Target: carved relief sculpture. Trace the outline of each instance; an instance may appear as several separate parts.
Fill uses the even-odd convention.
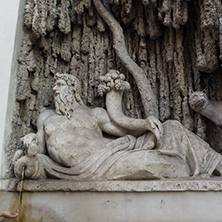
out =
[[[39,1],[27,0],[24,16],[25,31],[19,58],[17,97],[14,127],[12,133],[12,140],[7,147],[9,161],[17,148],[23,146],[25,153],[20,148],[15,154],[13,160],[15,176],[20,178],[24,170],[26,178],[55,178],[73,180],[122,180],[174,178],[222,176],[221,156],[216,150],[221,151],[220,135],[207,140],[215,149],[214,151],[206,141],[205,123],[199,115],[193,115],[188,105],[190,90],[200,90],[205,82],[204,76],[200,73],[214,73],[221,65],[222,42],[221,1],[216,1],[214,5],[199,1],[103,1],[99,0],[75,1]],[[190,98],[190,104],[193,109],[221,126],[220,105],[193,94]],[[125,74],[128,81],[134,81],[132,93],[122,102],[123,91],[130,90],[130,84],[125,79]],[[52,90],[53,76],[55,81],[54,88],[54,109],[46,109],[40,113],[43,107],[49,107],[53,102]],[[102,101],[98,97],[98,93],[106,96],[106,109]],[[212,82],[217,88],[218,95],[221,95],[221,86]],[[100,78],[101,82],[99,88],[96,81]],[[120,70],[124,75],[115,70]],[[211,85],[210,90],[215,90]]]
[[[23,137],[22,140],[27,151],[27,155],[21,156],[20,150],[16,153],[13,161],[15,162],[14,170],[16,177],[21,178],[22,170],[25,169],[25,178],[54,178],[74,180],[122,180],[176,178],[181,178],[195,176],[208,177],[214,174],[222,175],[222,156],[211,148],[207,143],[187,129],[180,122],[173,120],[168,120],[162,124],[155,116],[149,116],[145,119],[138,119],[127,117],[122,110],[122,95],[124,90],[129,90],[130,86],[124,75],[115,70],[110,70],[106,75],[100,77],[99,94],[106,94],[106,110],[102,108],[90,108],[84,105],[80,95],[81,88],[79,80],[71,74],[55,74],[54,97],[55,109],[43,111],[38,117],[36,134],[32,133]]]

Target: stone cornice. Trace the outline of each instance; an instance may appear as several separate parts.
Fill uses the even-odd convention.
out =
[[[30,192],[93,192],[177,192],[194,191],[198,192],[215,191],[222,191],[222,178],[211,178],[209,179],[174,179],[166,180],[134,181],[86,181],[82,182],[59,180],[26,180],[22,183],[15,179],[0,180],[0,190],[9,191],[19,191],[21,186],[23,191]]]

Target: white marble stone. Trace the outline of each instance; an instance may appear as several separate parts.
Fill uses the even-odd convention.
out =
[[[0,37],[0,64],[1,70],[0,77],[1,75],[0,88],[1,109],[0,122],[0,162],[1,160],[0,169],[0,178],[4,176],[5,172],[4,165],[4,150],[5,138],[9,137],[11,127],[10,127],[15,97],[16,84],[16,80],[17,64],[16,60],[18,53],[18,49],[20,45],[23,31],[22,30],[22,25],[23,9],[25,0],[16,1],[12,0],[0,0],[0,28],[1,32]]]

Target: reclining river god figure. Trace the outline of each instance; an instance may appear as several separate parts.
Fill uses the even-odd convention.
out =
[[[54,178],[80,181],[85,180],[142,180],[169,178],[184,178],[193,176],[208,177],[215,175],[222,175],[222,156],[211,148],[209,144],[187,129],[180,122],[173,120],[168,120],[162,124],[156,117],[150,116],[145,119],[138,119],[127,117],[122,110],[122,95],[124,90],[128,90],[130,86],[124,75],[115,70],[110,70],[105,76],[101,76],[101,83],[98,88],[100,94],[106,94],[106,110],[102,108],[90,108],[84,105],[80,95],[81,87],[79,80],[72,75],[59,73],[55,74],[54,96],[55,110],[49,109],[42,112],[39,116],[37,122],[37,132],[29,134],[21,138],[27,151],[25,156],[21,156],[18,150],[14,157],[14,170],[15,174],[18,178],[22,178],[22,171],[25,170],[25,178]]]

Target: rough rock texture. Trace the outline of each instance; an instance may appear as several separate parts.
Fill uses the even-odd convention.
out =
[[[219,127],[216,128],[214,124],[190,109],[188,103],[190,91],[202,90],[206,88],[208,97],[217,100],[222,100],[222,78],[220,65],[222,58],[222,22],[220,18],[222,13],[222,3],[218,0],[201,0],[197,1],[175,0],[108,0],[102,1],[122,26],[124,32],[126,47],[130,56],[146,73],[157,101],[160,120],[175,119],[183,123],[189,130],[193,131],[210,143],[215,150],[221,152],[222,143],[221,139],[222,131]],[[115,69],[127,74],[127,79],[133,87],[131,91],[124,95],[125,113],[133,117],[144,117],[145,114],[138,89],[132,76],[126,69],[112,47],[113,43],[112,34],[110,30],[96,10],[92,0],[28,0],[25,7],[24,22],[25,30],[19,58],[17,97],[17,102],[14,117],[14,125],[11,139],[7,145],[8,173],[10,177],[10,161],[16,149],[23,148],[19,139],[26,134],[36,130],[36,119],[42,109],[53,105],[52,87],[54,74],[59,71],[74,74],[82,81],[82,99],[89,107],[105,106],[104,101],[98,94],[97,89],[99,76],[103,75],[110,69]]]

